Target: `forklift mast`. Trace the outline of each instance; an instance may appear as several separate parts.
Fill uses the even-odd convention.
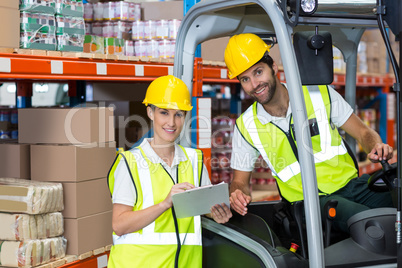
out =
[[[325,0],[318,0],[318,7],[314,14],[306,16],[298,12],[290,16],[286,8],[289,0],[204,0],[193,6],[186,14],[181,24],[176,41],[176,51],[173,74],[183,80],[192,92],[194,55],[198,44],[211,39],[243,33],[268,34],[276,37],[280,52],[289,93],[290,103],[294,118],[296,138],[303,145],[298,149],[304,196],[304,203],[310,267],[324,267],[323,237],[315,169],[313,155],[306,149],[311,147],[311,137],[308,128],[303,128],[303,122],[307,121],[306,109],[302,89],[302,81],[296,56],[292,41],[292,35],[297,32],[318,30],[328,32],[332,35],[333,44],[340,49],[343,54],[346,64],[346,72],[345,95],[346,101],[354,107],[356,100],[356,81],[357,49],[362,35],[366,28],[377,28],[377,12],[387,13],[384,5],[380,5],[374,0],[335,1]],[[387,0],[385,4],[394,5],[391,12],[398,12],[392,17],[398,18],[399,6],[399,0]],[[388,15],[387,22],[397,36],[399,36],[399,22],[392,21]],[[354,148],[355,141],[347,137],[347,142]],[[300,4],[300,0],[296,0],[296,4]]]

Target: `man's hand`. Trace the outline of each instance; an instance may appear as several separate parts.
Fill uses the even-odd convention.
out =
[[[393,148],[387,144],[381,143],[376,143],[372,150],[370,152],[367,156],[370,161],[374,163],[376,163],[383,160],[388,160],[392,158],[393,156]]]
[[[211,215],[214,220],[218,223],[224,223],[228,222],[231,217],[232,217],[232,213],[228,207],[225,203],[221,203],[223,204],[218,204],[214,205],[211,209]]]
[[[232,208],[238,213],[243,216],[247,213],[247,206],[251,201],[251,197],[243,193],[241,190],[238,189],[231,193],[230,198],[230,203]]]

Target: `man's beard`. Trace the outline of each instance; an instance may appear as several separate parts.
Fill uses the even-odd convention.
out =
[[[270,82],[264,83],[258,86],[254,92],[256,92],[262,88],[262,87],[266,86],[267,88],[266,87],[267,94],[264,99],[262,99],[258,97],[253,94],[251,95],[253,99],[263,105],[269,103],[272,99],[276,91],[276,80],[274,79],[271,84]]]

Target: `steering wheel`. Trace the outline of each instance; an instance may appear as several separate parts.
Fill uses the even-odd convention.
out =
[[[368,188],[373,191],[378,192],[385,192],[390,191],[395,188],[397,187],[397,180],[396,182],[397,174],[397,163],[389,164],[387,160],[383,160],[380,162],[382,166],[382,169],[376,172],[369,177],[368,182]],[[375,183],[382,178],[383,183],[379,184]]]

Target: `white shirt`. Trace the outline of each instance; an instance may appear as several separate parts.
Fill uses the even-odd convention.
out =
[[[234,130],[232,141],[232,145],[231,168],[237,170],[249,172],[253,170],[255,162],[260,154],[257,150],[248,143],[243,137],[236,126]],[[331,120],[334,125],[339,128],[347,121],[354,111],[349,104],[345,101],[339,93],[329,86],[329,93],[331,101]],[[280,127],[283,131],[288,132],[291,115],[291,111],[290,102],[289,104],[286,117],[276,117],[269,114],[260,103],[257,103],[257,117],[263,125],[267,124],[271,122]]]
[[[120,162],[116,168],[114,175],[115,178],[114,189],[112,197],[112,202],[126,205],[131,206],[135,205],[136,196],[136,192],[131,178],[126,164],[124,158],[121,158]],[[145,139],[140,145],[143,150],[145,154],[152,163],[157,164],[161,163],[162,165],[176,183],[177,183],[177,167],[180,162],[187,160],[186,156],[181,148],[175,143],[175,151],[173,161],[171,166],[169,166],[158,156],[149,143],[153,139]],[[208,172],[204,164],[203,169],[201,180],[201,186],[207,185],[211,184],[209,177]]]

